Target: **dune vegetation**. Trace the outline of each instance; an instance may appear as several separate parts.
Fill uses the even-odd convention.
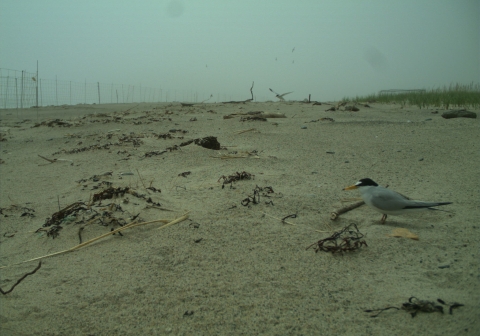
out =
[[[431,107],[448,109],[453,107],[480,108],[480,83],[472,83],[467,85],[457,84],[435,88],[428,90],[398,90],[380,91],[379,93],[366,96],[358,96],[354,98],[344,98],[345,101],[364,101],[384,103],[399,103],[403,106],[410,105],[418,106],[420,108],[431,108]]]

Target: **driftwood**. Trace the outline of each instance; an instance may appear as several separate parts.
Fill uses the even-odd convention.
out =
[[[253,92],[254,82],[252,82],[252,85],[250,89],[251,95],[251,97],[253,98],[242,101],[231,101],[223,102],[221,103],[228,104],[237,104],[249,102],[254,100]]]
[[[330,219],[333,220],[335,220],[342,214],[349,211],[361,206],[366,203],[364,201],[360,201],[347,206],[346,206],[332,212],[331,215]]]

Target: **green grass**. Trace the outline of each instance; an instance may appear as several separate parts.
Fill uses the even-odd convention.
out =
[[[354,99],[346,97],[342,100],[347,101],[364,101],[386,103],[391,103],[393,102],[400,103],[403,107],[407,105],[417,106],[420,108],[426,108],[430,107],[439,108],[443,107],[447,109],[455,107],[463,107],[480,108],[480,84],[476,84],[472,83],[468,85],[454,84],[429,90],[425,90],[425,92],[415,92],[392,94],[374,94],[366,96],[358,96]]]

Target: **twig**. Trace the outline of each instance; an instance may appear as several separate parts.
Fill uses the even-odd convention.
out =
[[[141,174],[140,174],[138,169],[136,169],[137,172],[141,182],[143,186],[147,191],[150,195],[150,192],[147,188],[141,176]]]
[[[37,154],[37,155],[45,160],[49,161],[50,163],[54,163],[60,161],[66,161],[71,162],[71,166],[72,165],[75,163],[71,160],[65,159],[49,159],[43,156]]]
[[[282,222],[283,223],[288,224],[294,226],[298,225],[293,223],[292,223],[280,218],[275,217],[264,212],[263,213],[263,214],[275,219],[276,219]]]
[[[39,263],[37,267],[32,271],[28,273],[23,276],[18,280],[17,281],[8,291],[3,291],[0,287],[0,292],[4,295],[8,294],[8,293],[12,292],[15,287],[28,276],[33,274],[37,272],[40,269],[41,265],[41,261],[39,261]]]
[[[53,159],[49,159],[43,156],[37,154],[37,155],[45,160],[49,161],[50,163],[54,163],[58,160],[56,159],[51,160]]]
[[[331,215],[330,219],[332,220],[336,220],[338,217],[339,216],[344,213],[354,209],[366,203],[364,201],[360,201],[358,202],[357,202],[341,208],[331,213]]]
[[[242,130],[238,131],[235,131],[235,134],[241,134],[247,132],[253,131],[257,130],[255,128],[251,128],[251,129]]]
[[[23,263],[25,263],[38,260],[68,252],[71,252],[85,246],[98,240],[121,231],[138,226],[159,222],[167,223],[159,228],[159,230],[166,227],[180,222],[188,218],[188,214],[186,214],[172,221],[162,219],[145,222],[138,223],[132,222],[117,229],[109,232],[80,244],[73,247],[69,249],[57,252],[47,255],[35,258],[18,263],[12,265],[17,265]],[[0,269],[4,268],[9,266],[2,266]]]

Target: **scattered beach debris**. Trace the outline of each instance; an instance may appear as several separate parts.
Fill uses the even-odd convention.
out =
[[[258,158],[256,159],[261,158],[257,155],[259,154],[257,150],[253,150],[251,151],[239,151],[241,152],[235,151],[229,152],[229,153],[217,156],[210,156],[213,158],[226,159],[230,159],[247,158],[249,157]]]
[[[358,110],[360,109],[355,106],[345,106],[345,110],[344,108],[345,111],[350,111],[355,112],[360,111]]]
[[[240,120],[241,122],[248,121],[267,121],[267,119],[259,116],[254,116],[250,117],[241,117]]]
[[[272,218],[276,219],[280,221],[284,224],[288,224],[294,226],[298,225],[287,221],[285,220],[288,218],[296,218],[296,215],[297,214],[289,215],[287,216],[282,218],[278,218],[267,213],[263,212],[263,214]],[[294,215],[295,217],[293,217]]]
[[[66,207],[54,213],[51,217],[46,219],[46,221],[43,225],[43,227],[58,226],[62,223],[65,218],[72,215],[76,215],[79,211],[83,210],[87,210],[87,205],[83,202],[74,202]],[[59,230],[58,228],[57,231]]]
[[[212,136],[206,136],[208,137],[194,139],[181,143],[180,146],[186,146],[192,143],[194,143],[205,148],[215,150],[220,150],[221,146],[216,137]]]
[[[233,132],[236,134],[240,134],[252,131],[258,131],[254,128],[250,128],[250,129],[241,130]]]
[[[183,215],[173,220],[160,219],[146,222],[142,222],[138,223],[135,218],[128,224],[92,239],[75,246],[69,249],[53,253],[39,257],[24,261],[18,264],[30,262],[54,256],[74,251],[98,240],[114,234],[119,233],[124,230],[132,228],[138,226],[144,225],[161,222],[166,223],[157,229],[163,229],[170,226],[178,223],[188,219],[188,212]],[[14,266],[12,264],[7,266],[1,266],[0,269],[10,266]]]
[[[183,172],[179,174],[177,175],[179,176],[186,177],[192,173],[189,171],[185,171],[187,172]]]
[[[400,308],[392,306],[381,309],[369,309],[364,311],[370,313],[379,312],[370,316],[373,318],[379,316],[383,311],[391,309],[404,310],[411,314],[413,319],[417,314],[419,312],[431,313],[436,312],[444,313],[443,306],[437,304],[433,301],[421,300],[413,296],[408,299],[408,302],[403,303]],[[440,299],[437,299],[437,302],[443,305],[448,305],[449,307],[449,314],[453,316],[453,309],[464,306],[463,304],[458,303],[446,304],[444,300]]]
[[[171,133],[166,133],[162,134],[153,134],[154,136],[155,137],[159,139],[172,139],[173,137]]]
[[[0,292],[4,295],[5,295],[13,291],[16,286],[28,276],[33,274],[37,272],[41,267],[41,261],[40,261],[37,267],[32,271],[27,273],[17,280],[16,282],[9,290],[5,291],[0,288]]]
[[[146,152],[144,155],[144,157],[150,157],[158,155],[161,155],[169,151],[165,150],[157,150],[155,151]]]
[[[457,118],[477,118],[477,114],[475,112],[467,111],[466,109],[463,109],[459,110],[453,110],[445,112],[441,115],[442,117],[446,119]]]
[[[54,119],[56,120],[44,121],[40,123],[36,123],[32,128],[42,126],[55,127],[53,126],[70,127],[74,125],[74,124],[70,122],[58,119]]]
[[[252,174],[245,171],[241,171],[243,172],[235,172],[235,173],[228,176],[223,175],[219,178],[217,182],[221,182],[219,181],[223,178],[222,189],[224,188],[226,184],[231,184],[231,188],[234,181],[235,182],[236,182],[240,180],[247,180],[251,179],[255,177],[256,176]]]
[[[273,188],[269,186],[263,187],[259,187],[257,184],[253,191],[253,195],[249,195],[248,197],[241,201],[242,206],[247,206],[251,203],[255,204],[259,204],[260,202],[260,196],[266,197],[270,197],[270,195],[268,194],[274,193]],[[273,206],[273,202],[269,201],[265,203],[272,204]]]
[[[53,159],[49,159],[43,156],[37,154],[39,157],[45,160],[51,162],[49,163],[54,163],[60,161],[66,161],[70,162],[70,165],[74,165],[74,162],[72,160],[62,159],[56,159],[58,158]]]
[[[238,116],[246,116],[264,118],[286,118],[285,114],[281,113],[266,113],[262,111],[249,111],[251,112],[241,113],[235,113],[224,116],[223,119],[229,119],[234,118]]]
[[[415,240],[419,240],[419,236],[411,232],[407,229],[403,228],[395,228],[393,231],[393,233],[387,236],[394,237],[398,237],[409,238]]]
[[[323,118],[316,119],[314,120],[309,121],[311,122],[326,121],[334,122],[335,120],[332,118],[327,118],[329,117],[325,118],[325,117]]]
[[[357,224],[353,223],[343,228],[341,231],[336,232],[328,238],[322,239],[317,242],[310,245],[305,249],[308,249],[316,245],[315,250],[316,253],[320,251],[335,253],[340,252],[354,251],[358,249],[363,246],[368,246],[365,240],[361,239],[365,236],[358,230]]]

